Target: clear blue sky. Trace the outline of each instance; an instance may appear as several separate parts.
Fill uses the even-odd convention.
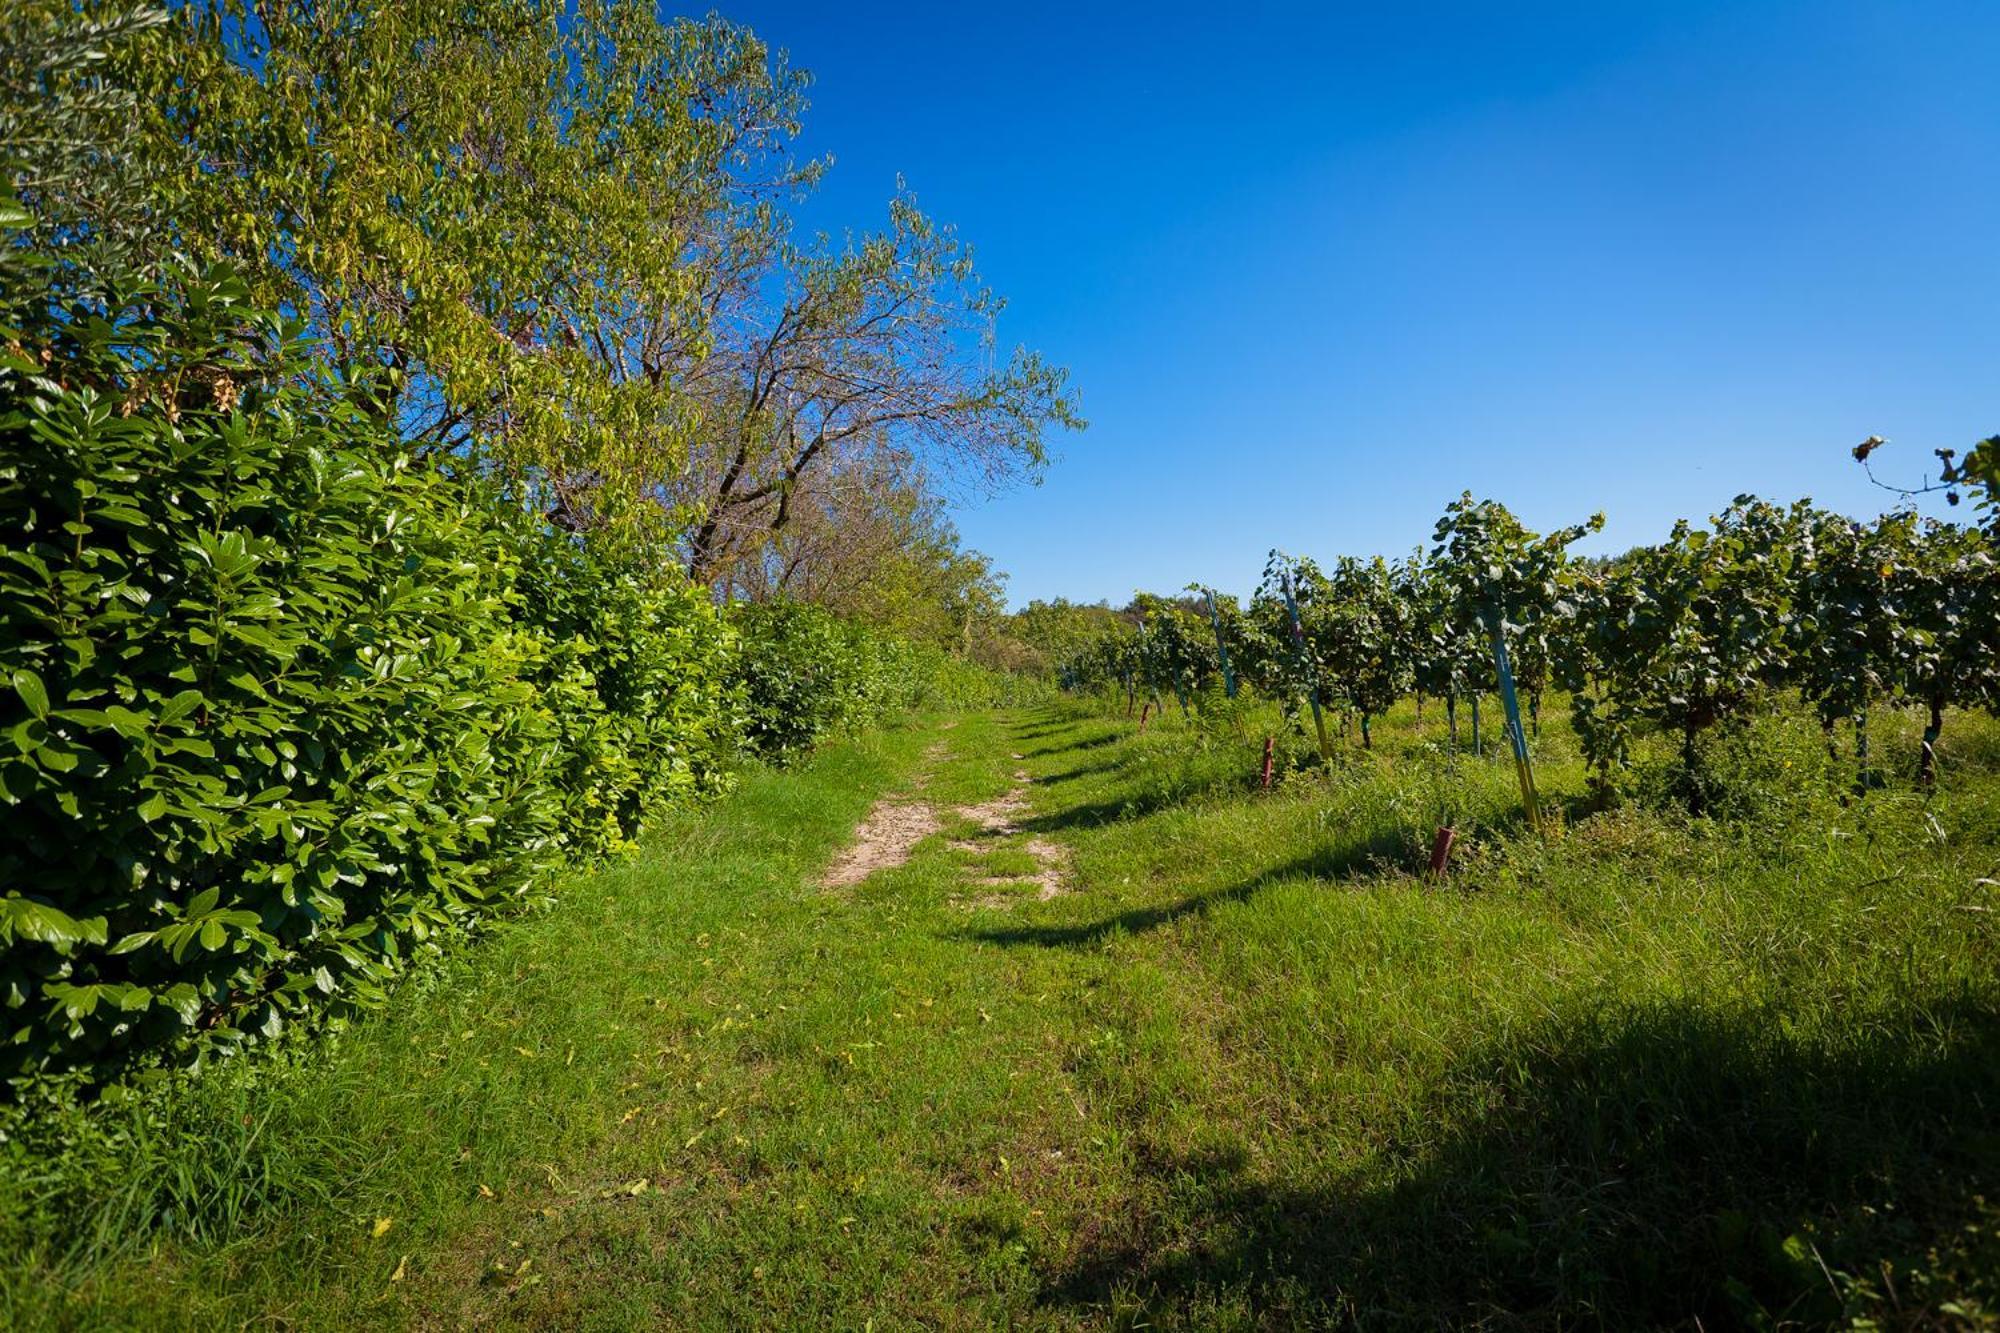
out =
[[[960,509],[963,535],[1008,571],[1013,602],[1061,594],[1091,600],[1202,580],[1247,593],[1272,545],[1318,556],[1401,552],[1424,540],[1443,505],[1464,488],[1503,500],[1540,528],[1604,509],[1610,523],[1592,549],[1623,549],[1747,491],[1869,513],[1885,507],[1845,451],[1872,431],[1897,441],[1883,468],[1916,477],[1937,445],[1964,446],[2000,427],[2000,2],[1906,3],[1405,3],[1257,5],[889,4],[728,0],[721,5],[817,76],[803,149],[837,157],[811,225],[876,225],[900,172],[928,210],[974,242],[986,277],[1011,300],[999,334],[1072,367],[1092,429],[1063,439],[1045,484]]]

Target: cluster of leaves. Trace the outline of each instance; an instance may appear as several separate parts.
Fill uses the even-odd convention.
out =
[[[1801,626],[1796,591],[1797,553],[1784,536],[1808,506],[1779,507],[1744,497],[1705,531],[1679,521],[1666,542],[1634,551],[1601,576],[1584,575],[1575,582],[1570,650],[1563,658],[1564,681],[1579,694],[1578,734],[1601,787],[1607,794],[1611,764],[1623,755],[1633,727],[1643,721],[1680,734],[1684,776],[1691,805],[1703,804],[1696,735],[1719,723],[1736,721],[1772,687],[1784,682]]]
[[[1930,711],[1918,776],[1931,780],[1944,708],[1991,706],[2000,696],[2000,593],[1990,541],[1977,531],[1897,512],[1862,524],[1799,502],[1786,508],[1743,496],[1705,529],[1679,523],[1667,543],[1634,551],[1608,569],[1576,580],[1563,683],[1577,691],[1578,731],[1606,794],[1633,728],[1647,722],[1681,735],[1688,801],[1698,809],[1705,801],[1696,736],[1709,728],[1740,723],[1778,688],[1793,688],[1814,705],[1829,733],[1841,719],[1864,724],[1870,704],[1907,700]]]
[[[1219,677],[1220,667],[1216,640],[1206,617],[1177,601],[1148,594],[1134,600],[1141,619],[1135,665],[1138,678],[1152,694],[1172,695],[1185,710],[1191,698]]]
[[[1365,745],[1369,720],[1409,693],[1445,698],[1456,731],[1454,701],[1495,687],[1495,639],[1503,643],[1532,717],[1551,686],[1571,692],[1573,724],[1602,798],[1614,798],[1634,735],[1657,730],[1674,736],[1680,747],[1679,791],[1693,809],[1708,801],[1699,736],[1713,728],[1739,726],[1779,692],[1793,689],[1816,708],[1826,726],[1853,719],[1866,776],[1865,718],[1871,704],[1907,701],[1929,711],[1918,777],[1931,781],[1945,708],[1992,706],[2000,697],[2000,593],[1991,534],[1898,512],[1861,524],[1800,502],[1786,507],[1744,496],[1703,528],[1680,522],[1666,540],[1610,560],[1578,561],[1568,548],[1602,526],[1602,516],[1544,535],[1531,531],[1501,505],[1464,495],[1446,509],[1430,550],[1400,561],[1338,559],[1330,569],[1275,553],[1249,609],[1219,614],[1226,651],[1244,680],[1297,715],[1305,703],[1358,716]],[[1148,657],[1137,635],[1102,639],[1065,666],[1065,681],[1086,684]]]
[[[851,730],[895,712],[942,699],[953,701],[979,692],[981,674],[975,667],[956,677],[950,667],[964,664],[935,647],[888,637],[809,602],[778,601],[735,604],[728,617],[739,636],[740,732],[747,746],[760,755],[780,760],[807,749],[830,733]]]
[[[1323,707],[1330,704],[1359,716],[1364,745],[1371,742],[1369,722],[1413,688],[1417,606],[1399,596],[1399,575],[1380,557],[1367,561],[1340,556],[1329,574],[1306,558],[1290,561],[1288,572],[1300,625],[1291,662],[1300,673],[1297,682],[1302,689],[1318,689]],[[1252,616],[1269,621],[1291,616],[1280,585],[1286,572],[1269,568],[1253,603]]]

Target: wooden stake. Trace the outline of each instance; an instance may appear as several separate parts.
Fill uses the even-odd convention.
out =
[[[1442,879],[1446,871],[1450,854],[1455,841],[1455,829],[1450,826],[1440,826],[1436,831],[1429,864],[1429,875],[1434,880]]]

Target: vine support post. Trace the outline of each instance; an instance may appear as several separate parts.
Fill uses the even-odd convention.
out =
[[[1929,701],[1929,721],[1923,733],[1918,773],[1919,785],[1927,789],[1934,787],[1936,778],[1936,745],[1941,734],[1942,720],[1942,702],[1934,695]]]
[[[1204,588],[1204,594],[1207,608],[1218,651],[1220,669],[1224,680],[1226,697],[1234,700],[1238,691],[1237,683],[1230,660],[1212,590]]]
[[[1323,716],[1316,675],[1309,670],[1310,660],[1295,595],[1291,570],[1288,563],[1284,568],[1282,584],[1295,646],[1301,668],[1308,672],[1308,697],[1314,721],[1320,755],[1323,767],[1331,764],[1331,748]]]
[[[1515,683],[1507,653],[1503,627],[1497,615],[1491,627],[1491,642],[1500,692],[1505,712],[1505,725],[1530,826],[1538,834],[1544,832]]]

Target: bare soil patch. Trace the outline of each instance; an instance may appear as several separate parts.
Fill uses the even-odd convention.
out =
[[[1034,886],[1033,900],[1047,902],[1066,888],[1067,848],[1039,836],[1030,838],[1021,848],[1034,857],[1039,867],[1035,874],[1019,876],[985,876],[973,882],[985,888],[1019,890]],[[1018,818],[1028,806],[1023,789],[1032,777],[1024,770],[1012,774],[1016,787],[995,800],[956,809],[955,814],[978,825],[980,838],[1008,837],[1023,832]],[[1002,910],[1024,899],[1018,891],[1012,894],[990,893],[960,901],[962,906],[974,909]],[[974,854],[986,850],[977,838],[954,840],[953,849]]]
[[[857,885],[877,872],[905,864],[917,843],[938,830],[939,820],[931,806],[918,802],[886,799],[877,803],[856,831],[854,843],[839,856],[821,879],[822,888],[841,888]]]

